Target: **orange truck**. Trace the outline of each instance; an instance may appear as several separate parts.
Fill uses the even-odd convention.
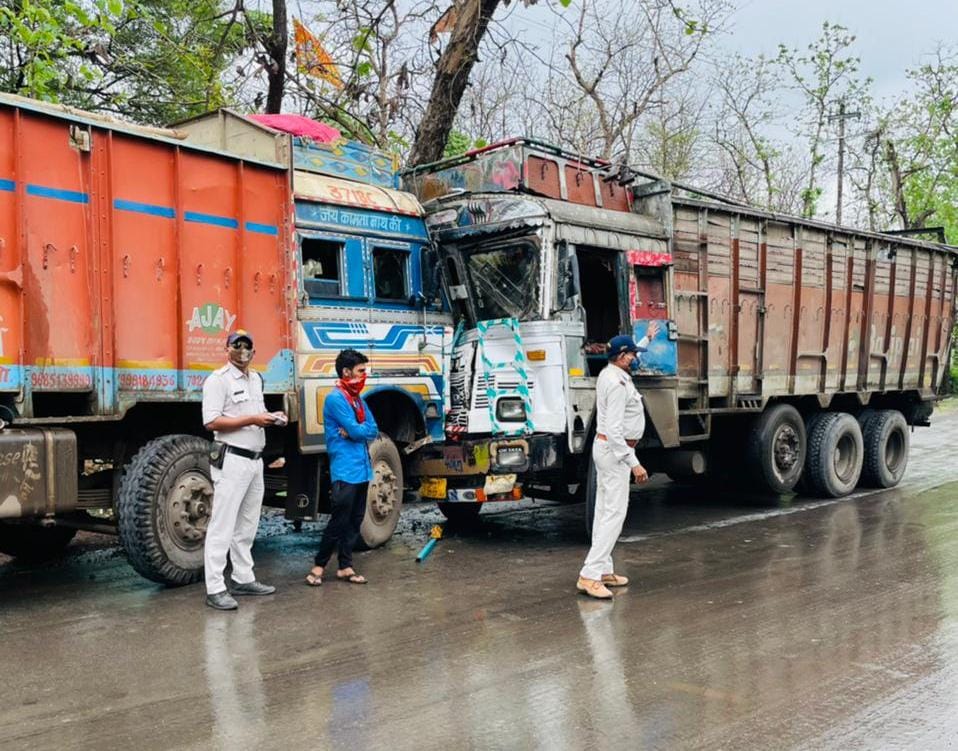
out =
[[[202,548],[212,498],[207,437],[199,417],[202,386],[208,372],[224,363],[227,332],[242,327],[253,332],[269,410],[286,410],[290,424],[267,430],[267,504],[286,506],[288,517],[313,519],[323,504],[326,471],[321,409],[335,377],[330,365],[337,349],[350,345],[368,351],[374,367],[366,395],[384,433],[374,447],[375,473],[363,535],[367,545],[381,544],[393,533],[403,498],[405,453],[442,435],[443,376],[451,330],[437,293],[429,287],[430,248],[421,209],[413,197],[396,190],[395,167],[385,155],[362,152],[369,164],[357,166],[356,151],[318,147],[226,111],[185,124],[176,131],[140,127],[81,112],[0,94],[0,552],[35,560],[58,552],[80,530],[117,532],[133,567],[150,579],[174,585],[196,581],[202,573]]]

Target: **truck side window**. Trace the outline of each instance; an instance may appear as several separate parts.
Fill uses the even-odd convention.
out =
[[[342,261],[343,243],[315,238],[303,238],[301,242],[303,280],[305,290],[310,297],[342,297]]]
[[[372,253],[373,257],[373,266],[375,297],[381,300],[399,301],[406,302],[410,294],[408,286],[408,251],[385,248],[375,248]]]

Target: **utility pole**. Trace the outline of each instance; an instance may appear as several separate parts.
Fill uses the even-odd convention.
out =
[[[837,188],[836,211],[835,224],[841,224],[842,218],[843,185],[844,177],[845,128],[845,123],[846,119],[859,119],[861,115],[859,111],[851,112],[847,112],[844,97],[839,102],[839,109],[837,114],[833,114],[828,117],[829,123],[837,119],[839,124],[838,145]]]

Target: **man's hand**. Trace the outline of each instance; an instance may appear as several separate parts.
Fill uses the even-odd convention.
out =
[[[349,435],[345,428],[339,426],[338,431],[339,433],[342,438],[349,438]]]
[[[633,478],[636,483],[643,483],[648,481],[649,477],[648,473],[642,465],[638,465],[631,468]]]
[[[276,418],[272,413],[262,413],[255,415],[249,417],[250,424],[259,427],[268,427],[274,425]]]

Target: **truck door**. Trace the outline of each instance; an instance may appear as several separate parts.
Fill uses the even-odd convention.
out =
[[[672,316],[672,258],[669,253],[656,251],[632,250],[625,253],[629,269],[629,307],[634,338],[638,341],[648,336],[647,351],[640,356],[640,375],[657,376],[673,376],[677,374],[677,329]]]

